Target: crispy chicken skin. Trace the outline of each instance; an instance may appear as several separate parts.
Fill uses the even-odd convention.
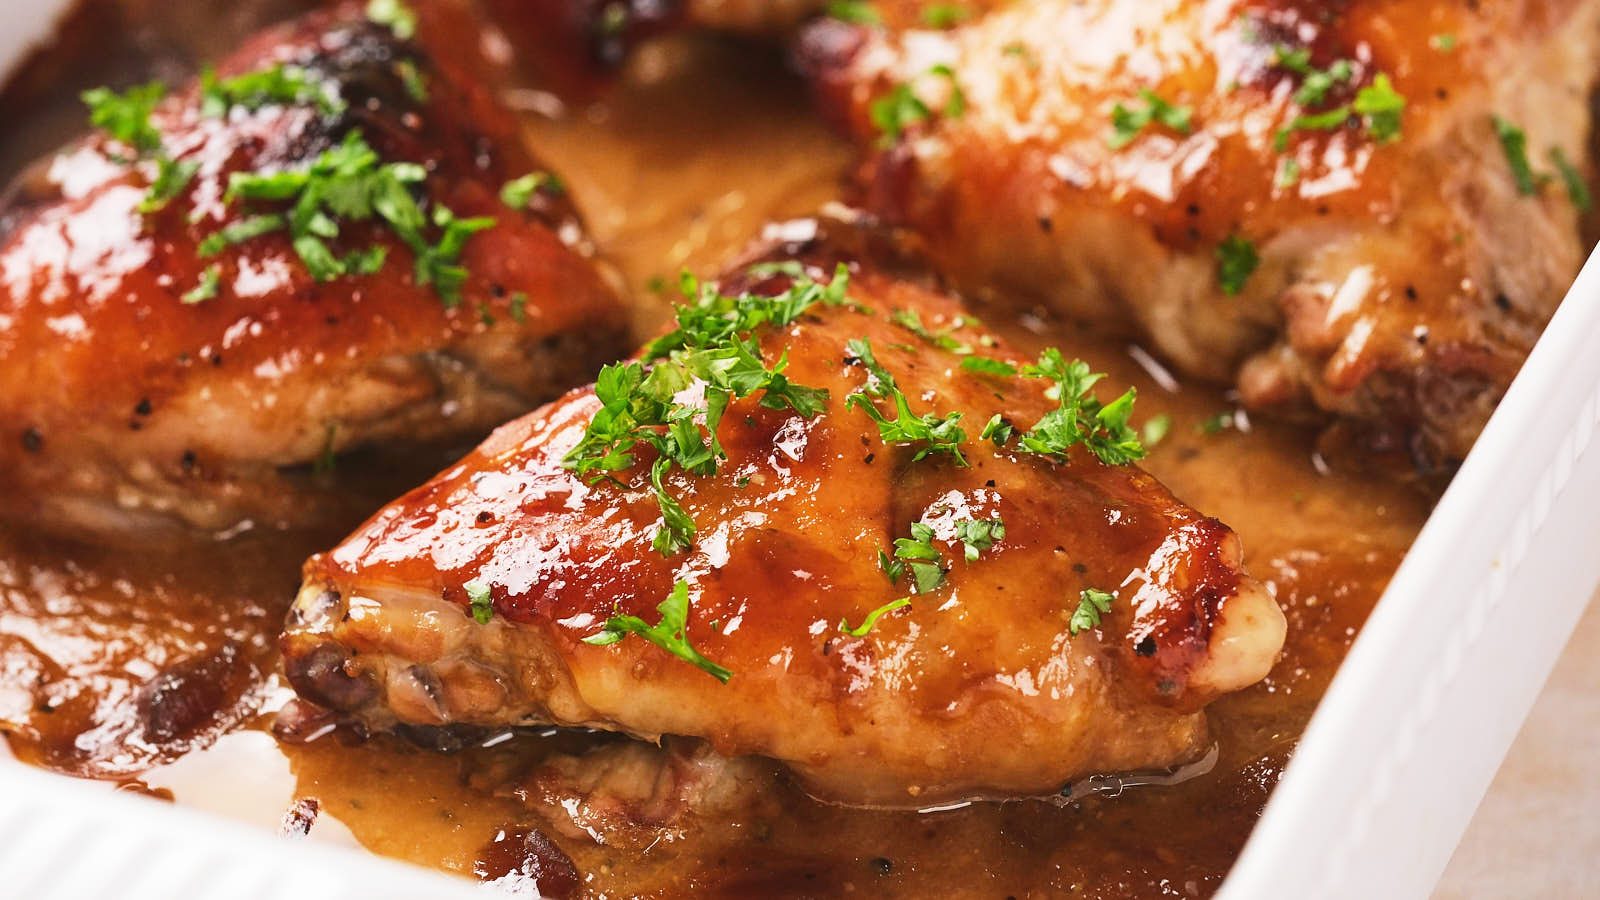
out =
[[[1019,2],[947,32],[893,31],[821,21],[800,39],[796,56],[814,78],[825,109],[864,146],[859,182],[865,208],[926,236],[936,262],[964,289],[1141,334],[1187,374],[1235,380],[1248,407],[1342,418],[1382,444],[1401,439],[1419,462],[1464,456],[1583,260],[1575,209],[1550,154],[1584,160],[1600,18],[1600,3],[1571,0],[1359,0],[1333,4],[1286,0],[1150,0],[1142,2]],[[1398,139],[1384,140],[1359,116],[1293,128],[1280,151],[1278,132],[1296,120],[1352,102],[1382,73],[1405,100]],[[1147,110],[1142,90],[1191,112],[1188,133],[1153,122],[1120,148],[1111,147],[1113,109]],[[907,83],[931,111],[894,140],[872,121],[873,102]],[[1230,236],[1252,243],[1261,263],[1234,297],[1220,285],[1218,253]],[[1494,125],[1496,115],[1525,131],[1533,195],[1522,195]],[[1302,95],[1309,74],[1279,57],[1305,50],[1308,70],[1351,66],[1320,101]],[[946,115],[953,83],[965,108]],[[953,78],[929,76],[941,64]]]
[[[139,213],[154,163],[125,164],[129,149],[101,134],[83,139],[14,189],[7,203],[0,276],[0,512],[71,532],[143,534],[159,523],[222,529],[248,517],[263,525],[315,521],[322,512],[312,493],[293,488],[280,471],[357,446],[412,447],[424,443],[472,440],[582,380],[625,344],[625,310],[586,253],[578,217],[563,197],[541,191],[526,211],[509,210],[497,197],[503,182],[540,168],[463,53],[475,35],[453,7],[428,5],[415,43],[401,40],[348,5],[260,34],[217,68],[223,78],[286,63],[301,66],[347,105],[343,113],[326,113],[311,104],[234,108],[223,118],[201,114],[196,86],[164,102],[150,117],[170,154],[199,168],[185,189],[159,212]],[[379,273],[317,282],[280,231],[202,257],[201,240],[247,215],[243,205],[223,202],[231,174],[301,169],[356,131],[386,160],[423,163],[423,210],[442,203],[460,217],[493,216],[499,224],[470,238],[460,261],[469,272],[458,307],[448,310],[433,287],[415,282],[412,253],[391,232],[369,222],[342,222],[340,244],[389,249]],[[217,293],[202,302],[183,302],[215,264]],[[427,97],[420,101],[405,65],[415,66]]]
[[[761,260],[803,260],[820,281],[842,260],[850,263],[849,306],[815,307],[792,324],[759,337],[767,361],[786,353],[791,381],[829,390],[828,406],[812,419],[760,405],[758,395],[732,403],[719,432],[728,457],[714,475],[665,477],[700,529],[692,551],[667,559],[650,546],[661,516],[649,490],[586,482],[561,464],[600,407],[593,389],[581,389],[500,429],[474,453],[374,516],[334,550],[310,559],[282,641],[288,679],[306,700],[353,715],[369,727],[550,723],[620,731],[645,739],[679,734],[704,739],[725,756],[761,755],[783,762],[817,797],[848,803],[913,807],[957,798],[1045,794],[1086,773],[1166,766],[1192,759],[1206,745],[1205,703],[1264,677],[1284,637],[1284,617],[1262,586],[1240,570],[1240,543],[1229,528],[1190,509],[1135,466],[1106,466],[1078,447],[1061,463],[997,448],[976,434],[993,413],[1031,423],[1052,406],[1037,379],[975,375],[887,319],[892,310],[913,311],[935,331],[957,323],[961,306],[897,264],[880,237],[805,235],[816,223],[795,223]],[[913,447],[883,445],[871,418],[844,402],[868,377],[846,344],[865,337],[918,411],[961,412],[969,429],[964,469],[941,455],[913,461]],[[878,554],[919,520],[929,524],[950,570],[945,587],[886,615],[861,638],[839,630],[909,591],[879,570]],[[679,579],[688,583],[687,638],[700,653],[733,671],[727,684],[637,636],[607,647],[584,643],[617,611],[650,620]],[[958,520],[1002,519],[1005,537],[969,564],[955,535]],[[1102,626],[1068,633],[1084,588],[1116,592]],[[746,275],[740,266],[722,289],[777,293],[788,277]],[[482,625],[469,615],[467,584],[488,587],[495,615]],[[635,486],[651,465],[647,449],[621,480]],[[1007,359],[1004,345],[983,352]]]

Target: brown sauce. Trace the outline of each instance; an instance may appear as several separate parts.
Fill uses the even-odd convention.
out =
[[[1219,754],[1212,771],[1173,787],[1135,788],[1058,807],[1032,800],[921,813],[850,810],[820,805],[780,782],[754,811],[678,829],[645,847],[596,841],[520,801],[512,790],[542,758],[614,740],[600,735],[525,732],[446,755],[386,737],[357,743],[337,734],[301,745],[278,744],[265,729],[287,693],[274,677],[276,633],[306,555],[333,542],[354,520],[313,535],[254,534],[152,554],[49,543],[14,525],[0,530],[0,727],[19,759],[58,771],[120,783],[225,815],[503,884],[533,881],[551,896],[834,896],[1199,896],[1214,891],[1243,844],[1327,682],[1427,514],[1428,499],[1388,481],[1313,465],[1314,435],[1259,421],[1210,433],[1203,425],[1231,407],[1217,389],[1192,384],[1169,392],[1131,358],[1126,343],[1060,325],[992,323],[1029,349],[1053,342],[1140,389],[1142,416],[1169,413],[1174,423],[1146,465],[1187,502],[1229,523],[1244,539],[1248,568],[1274,589],[1291,626],[1284,657],[1265,682],[1210,707]],[[569,183],[595,234],[638,298],[640,322],[658,322],[667,306],[651,282],[685,266],[706,274],[769,221],[807,214],[837,196],[851,153],[810,114],[803,91],[769,50],[684,38],[646,48],[602,105],[566,108],[551,120],[551,96],[517,88],[510,98],[527,113],[527,136]],[[9,173],[82,127],[73,96],[80,87],[181,72],[257,23],[297,5],[273,2],[178,14],[135,0],[101,0],[77,13],[60,44],[33,61],[0,99],[12,128],[0,152]],[[388,476],[347,459],[339,473],[357,483]]]

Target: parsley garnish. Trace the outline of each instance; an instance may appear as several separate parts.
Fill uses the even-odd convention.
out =
[[[1148,419],[1142,429],[1142,439],[1146,448],[1153,447],[1165,439],[1170,430],[1172,419],[1169,414],[1162,413]]]
[[[965,562],[970,563],[976,561],[981,551],[990,549],[996,541],[1003,540],[1006,532],[1004,522],[998,517],[991,520],[963,520],[955,523],[955,536],[964,545]]]
[[[826,8],[826,16],[855,24],[878,26],[883,24],[883,20],[873,4],[864,0],[830,0]]]
[[[1229,410],[1222,410],[1208,417],[1197,425],[1196,431],[1208,435],[1215,435],[1234,426],[1234,413]]]
[[[884,614],[909,605],[911,601],[909,597],[904,597],[890,602],[870,612],[865,618],[860,626],[854,627],[849,626],[846,619],[841,618],[838,628],[841,633],[856,637],[862,637],[870,631]]]
[[[1144,449],[1128,422],[1137,395],[1136,388],[1130,388],[1111,403],[1102,405],[1090,392],[1093,385],[1105,376],[1101,373],[1092,373],[1088,364],[1079,359],[1067,364],[1058,348],[1050,347],[1042,352],[1037,364],[1023,367],[1022,375],[1054,381],[1052,389],[1059,406],[1043,416],[1018,442],[1018,451],[1063,457],[1072,446],[1081,444],[1106,465],[1122,465],[1144,457]]]
[[[1092,588],[1081,591],[1078,606],[1069,621],[1069,634],[1075,636],[1082,631],[1100,626],[1102,614],[1108,613],[1115,598],[1114,594]]]
[[[1293,50],[1281,45],[1274,48],[1275,64],[1303,76],[1301,86],[1293,96],[1293,102],[1302,107],[1316,106],[1324,102],[1328,93],[1337,83],[1348,82],[1353,76],[1354,70],[1353,63],[1348,60],[1338,60],[1322,71],[1310,65],[1310,51],[1306,47]]]
[[[509,300],[509,313],[513,321],[519,324],[525,323],[527,319],[526,306],[528,302],[528,297],[523,291],[513,292]]]
[[[960,355],[972,354],[971,346],[954,337],[952,331],[968,323],[965,317],[958,318],[953,328],[941,333],[934,332],[925,326],[917,312],[909,309],[898,309],[891,312],[890,319],[892,323],[905,329],[932,345]]]
[[[1187,107],[1174,106],[1150,90],[1144,88],[1138,94],[1146,104],[1143,108],[1133,109],[1120,102],[1113,107],[1111,117],[1113,130],[1107,139],[1108,146],[1114,150],[1121,149],[1134,141],[1145,127],[1153,121],[1184,135],[1191,133],[1192,110]]]
[[[179,298],[183,304],[197,304],[213,298],[218,294],[220,283],[220,266],[213,264],[203,271],[198,284]]]
[[[417,24],[416,14],[408,5],[400,0],[369,0],[365,10],[366,17],[376,24],[389,27],[393,34],[401,40],[409,40],[415,35]]]
[[[927,120],[932,114],[931,109],[915,94],[914,87],[917,78],[898,84],[887,93],[873,100],[869,107],[869,119],[880,132],[880,146],[889,146],[898,141],[906,129],[912,125]],[[950,92],[942,112],[945,118],[958,118],[964,114],[966,107],[965,96],[951,68],[947,65],[940,64],[931,67],[918,78],[930,76],[947,79]]]
[[[336,423],[330,423],[327,427],[323,446],[319,454],[312,464],[313,475],[323,476],[330,475],[335,471],[337,465],[336,440],[338,427]]]
[[[1406,103],[1405,98],[1395,91],[1388,76],[1380,72],[1375,77],[1371,85],[1361,88],[1351,106],[1353,112],[1364,117],[1368,134],[1380,144],[1398,140],[1401,136],[1401,119]]]
[[[480,625],[487,625],[492,620],[495,611],[489,587],[481,582],[477,581],[469,581],[463,586],[469,600],[469,609],[471,617]]]
[[[1002,360],[978,356],[965,356],[960,363],[961,368],[967,371],[1000,377],[1015,376],[1018,371],[1017,366]]]
[[[549,172],[535,171],[507,182],[501,189],[500,196],[502,203],[513,209],[520,210],[526,207],[536,192],[544,191],[554,195],[559,195],[564,192],[564,186],[558,178]]]
[[[782,294],[729,296],[685,273],[681,286],[689,302],[677,307],[677,328],[644,347],[643,360],[605,366],[598,375],[594,393],[602,405],[580,440],[563,460],[563,465],[593,483],[634,465],[633,449],[643,443],[656,449],[658,456],[651,466],[650,483],[664,517],[651,545],[667,557],[692,546],[695,523],[663,486],[662,478],[673,464],[691,474],[713,474],[725,455],[717,436],[721,418],[731,401],[760,393],[763,408],[790,408],[808,419],[825,407],[827,391],[795,384],[782,373],[787,366],[786,354],[769,368],[752,333],[763,325],[786,326],[817,303],[842,304],[848,284],[848,272],[841,263],[830,283],[823,285],[802,274]],[[698,381],[703,397],[695,406],[677,402],[678,395]]]
[[[616,643],[630,634],[636,634],[653,644],[698,667],[725,684],[731,677],[731,671],[701,655],[690,643],[686,634],[686,622],[689,609],[688,586],[686,581],[678,580],[669,596],[657,606],[661,621],[652,626],[637,616],[620,615],[609,618],[602,632],[583,638],[584,643],[601,646]]]
[[[913,457],[914,462],[934,453],[947,453],[960,467],[968,465],[959,447],[966,439],[966,433],[957,425],[963,414],[957,412],[941,416],[932,412],[918,416],[911,412],[906,395],[898,388],[891,374],[877,362],[867,339],[850,340],[848,347],[850,353],[864,363],[872,377],[864,388],[849,395],[846,400],[846,408],[859,408],[877,423],[881,441],[887,445],[922,445]],[[890,399],[895,407],[895,419],[886,418],[872,401],[873,397]]]
[[[163,155],[157,158],[157,176],[136,208],[139,213],[146,214],[158,211],[166,207],[190,182],[198,170],[200,162],[175,160]]]
[[[1215,253],[1218,264],[1218,280],[1225,294],[1232,296],[1238,295],[1251,275],[1256,271],[1260,262],[1259,255],[1251,242],[1235,234],[1228,237],[1219,245]]]
[[[1430,39],[1430,45],[1438,51],[1447,53],[1455,50],[1458,45],[1458,38],[1452,33],[1440,33],[1433,35]]]
[[[429,90],[426,76],[411,59],[402,59],[395,64],[395,70],[401,79],[408,96],[416,103],[426,103],[429,98]]]
[[[156,81],[130,88],[121,95],[102,87],[83,92],[79,97],[90,108],[90,124],[107,132],[112,138],[136,151],[139,157],[159,151],[162,144],[161,133],[150,123],[150,115],[158,103],[165,97],[166,87],[162,82]]]
[[[326,281],[347,274],[371,274],[384,262],[383,248],[373,247],[341,257],[334,254],[326,242],[340,235],[340,221],[380,220],[413,251],[415,276],[418,284],[431,285],[446,307],[458,306],[467,271],[456,263],[470,236],[495,224],[494,218],[457,219],[445,206],[433,207],[431,222],[438,235],[436,242],[426,237],[429,222],[409,188],[427,177],[422,166],[407,162],[383,163],[358,132],[350,132],[339,146],[323,152],[308,168],[267,174],[232,173],[225,198],[262,202],[290,202],[290,208],[281,219],[256,216],[242,221],[248,228],[220,232],[223,244],[235,243],[286,226],[294,249],[315,280]],[[221,249],[210,237],[202,245],[202,251]]]
[[[924,26],[935,29],[947,29],[966,21],[972,17],[972,10],[965,6],[955,3],[934,3],[923,8],[921,16]]]
[[[208,117],[221,118],[234,106],[253,111],[268,105],[313,104],[326,115],[336,114],[346,107],[329,86],[316,82],[306,69],[280,63],[267,68],[220,80],[209,66],[201,73],[201,112]]]
[[[1564,182],[1570,198],[1577,209],[1581,212],[1588,212],[1592,207],[1592,198],[1587,184],[1582,174],[1566,157],[1560,147],[1551,147],[1550,156]]]
[[[1527,153],[1526,138],[1525,132],[1499,116],[1494,116],[1492,120],[1495,133],[1509,164],[1519,193],[1523,195],[1531,195],[1537,192],[1539,181],[1532,170]]]
[[[928,594],[943,585],[947,571],[942,564],[942,557],[931,542],[935,533],[931,527],[921,522],[913,522],[910,527],[911,538],[897,538],[894,542],[894,558],[899,569],[884,567],[893,585],[898,579],[898,574],[908,568],[917,594]],[[880,550],[880,566],[883,566],[884,556]]]

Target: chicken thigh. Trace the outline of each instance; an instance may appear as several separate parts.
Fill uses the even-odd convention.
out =
[[[262,33],[195,85],[164,100],[160,85],[85,95],[100,132],[68,148],[13,189],[4,206],[0,279],[0,512],[77,534],[142,536],[179,523],[209,529],[315,521],[322,512],[314,486],[286,475],[350,448],[376,446],[395,453],[433,443],[470,441],[584,379],[626,345],[626,311],[589,254],[579,222],[557,179],[524,151],[513,119],[493,100],[469,54],[476,28],[452,4],[429,5],[380,23],[349,5]]]
[[[335,549],[310,560],[282,642],[288,678],[303,697],[377,729],[543,723],[702,739],[726,757],[765,756],[785,764],[814,795],[844,803],[917,807],[961,798],[1051,793],[1085,773],[1170,766],[1194,759],[1207,745],[1204,705],[1265,676],[1284,639],[1284,617],[1264,588],[1240,569],[1240,542],[1226,526],[1187,507],[1130,462],[1142,452],[1127,423],[1132,392],[1102,405],[1087,367],[1049,352],[1026,366],[903,260],[892,238],[805,221],[783,227],[772,245],[717,286],[690,284],[677,329],[647,346],[638,362],[606,367],[597,382],[500,429],[471,455],[378,513]]]
[[[1600,33],[1600,2],[1499,0],[1360,1],[1332,4],[1285,0],[1149,0],[1145,2],[1023,0],[947,31],[898,31],[825,20],[809,28],[796,50],[829,111],[865,149],[859,180],[864,207],[926,236],[937,264],[969,292],[1100,323],[1142,336],[1187,374],[1236,382],[1247,406],[1322,420],[1332,413],[1378,446],[1402,447],[1428,466],[1464,456],[1584,259],[1576,220],[1589,201],[1582,171]]]

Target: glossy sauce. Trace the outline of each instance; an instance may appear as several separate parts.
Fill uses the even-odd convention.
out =
[[[0,721],[17,756],[35,764],[119,783],[273,828],[303,829],[314,797],[311,839],[358,843],[375,852],[507,884],[533,879],[554,895],[571,885],[531,829],[554,840],[591,896],[668,895],[796,896],[864,892],[874,896],[1195,896],[1212,892],[1239,850],[1326,683],[1427,513],[1427,498],[1389,480],[1336,471],[1313,460],[1314,434],[1242,419],[1214,434],[1202,427],[1231,405],[1209,387],[1176,384],[1141,367],[1125,344],[1036,322],[990,321],[1026,351],[1054,342],[1140,389],[1140,414],[1171,413],[1173,427],[1145,466],[1186,502],[1229,523],[1243,538],[1248,569],[1274,589],[1290,621],[1285,656],[1265,682],[1210,707],[1219,753],[1212,771],[1174,787],[1133,789],[1057,807],[1034,802],[978,805],[921,814],[846,810],[817,804],[790,788],[774,788],[773,814],[705,824],[639,849],[571,838],[572,824],[547,821],[511,793],[542,757],[612,740],[603,736],[525,733],[446,755],[385,738],[352,745],[336,734],[299,746],[279,744],[261,730],[286,694],[273,678],[276,634],[307,553],[327,547],[355,522],[334,522],[314,536],[257,535],[151,555],[43,543],[15,527],[0,531]],[[641,323],[659,322],[665,306],[650,284],[686,266],[706,273],[768,221],[809,213],[836,195],[851,153],[810,114],[800,86],[764,52],[687,39],[648,47],[631,65],[619,91],[599,106],[563,109],[549,94],[513,89],[533,145],[567,180],[595,235],[635,291]],[[130,1],[137,25],[123,48],[68,40],[61,53],[125,59],[136,76],[150,72],[197,23],[140,18]],[[30,123],[0,151],[13,165],[78,127],[75,115],[32,115],[25,90],[0,98],[11,122]],[[104,68],[87,67],[84,87],[110,77]],[[358,460],[339,470],[360,483]],[[81,73],[58,56],[58,71]]]

